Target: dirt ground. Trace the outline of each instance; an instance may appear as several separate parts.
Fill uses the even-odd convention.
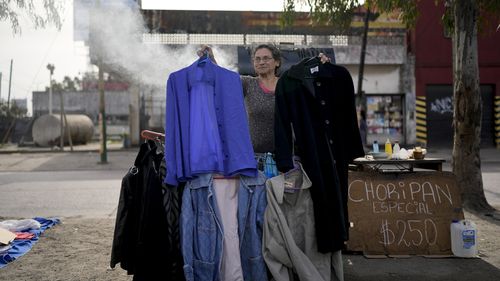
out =
[[[96,219],[62,218],[61,223],[47,230],[42,234],[38,243],[25,255],[0,270],[0,280],[21,281],[35,280],[39,281],[74,280],[132,280],[131,276],[127,276],[125,271],[118,267],[112,270],[109,266],[114,227],[114,219]]]
[[[473,221],[477,224],[478,232],[478,241],[479,255],[483,260],[500,269],[500,218],[496,217],[494,218],[481,215],[476,215],[465,212],[465,218]]]
[[[109,269],[109,264],[114,224],[114,219],[87,219],[75,217],[61,219],[62,223],[47,230],[43,233],[38,243],[27,254],[0,270],[0,280],[7,280],[11,281],[24,280],[48,281],[63,280],[132,280],[131,276],[127,276],[126,272],[118,267],[113,270]],[[475,221],[478,226],[479,232],[478,236],[479,242],[480,257],[483,261],[500,269],[500,221],[486,217],[481,218],[468,212],[465,217]],[[357,274],[350,272],[349,256],[344,256],[345,261],[346,280],[357,280],[351,278]],[[424,259],[415,259],[415,262],[430,262]]]

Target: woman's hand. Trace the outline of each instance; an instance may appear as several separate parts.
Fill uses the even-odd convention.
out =
[[[216,60],[215,60],[213,52],[211,47],[207,45],[201,45],[200,49],[197,51],[197,55],[200,57],[204,56],[208,53],[209,58],[210,58],[213,63],[217,64]]]
[[[318,56],[319,57],[322,64],[329,62],[331,62],[331,59],[329,57],[322,53],[319,53]]]

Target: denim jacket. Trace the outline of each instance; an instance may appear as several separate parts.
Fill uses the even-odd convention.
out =
[[[195,281],[206,280],[215,281],[219,280],[220,263],[222,255],[223,229],[220,219],[220,215],[214,195],[212,174],[203,174],[187,183],[182,197],[181,226],[181,244],[184,261],[184,272],[187,281]],[[238,194],[238,229],[240,244],[240,256],[244,280],[248,281],[267,280],[266,266],[262,256],[262,237],[264,213],[267,204],[265,188],[266,177],[260,171],[257,177],[251,177],[241,176]]]

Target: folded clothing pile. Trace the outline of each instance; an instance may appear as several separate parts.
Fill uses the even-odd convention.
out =
[[[33,218],[35,219],[12,220],[0,221],[0,268],[5,267],[10,262],[27,253],[39,239],[39,236],[47,229],[60,222],[60,220],[54,218],[50,219],[38,217]]]

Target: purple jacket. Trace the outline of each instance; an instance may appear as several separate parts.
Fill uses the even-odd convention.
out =
[[[165,144],[165,155],[167,167],[167,175],[164,182],[173,185],[177,185],[179,181],[187,181],[193,179],[196,175],[206,173],[218,173],[228,176],[239,174],[252,177],[257,176],[257,167],[250,138],[247,117],[245,109],[241,82],[239,74],[216,65],[209,60],[201,65],[196,61],[190,66],[170,74],[167,84]]]

